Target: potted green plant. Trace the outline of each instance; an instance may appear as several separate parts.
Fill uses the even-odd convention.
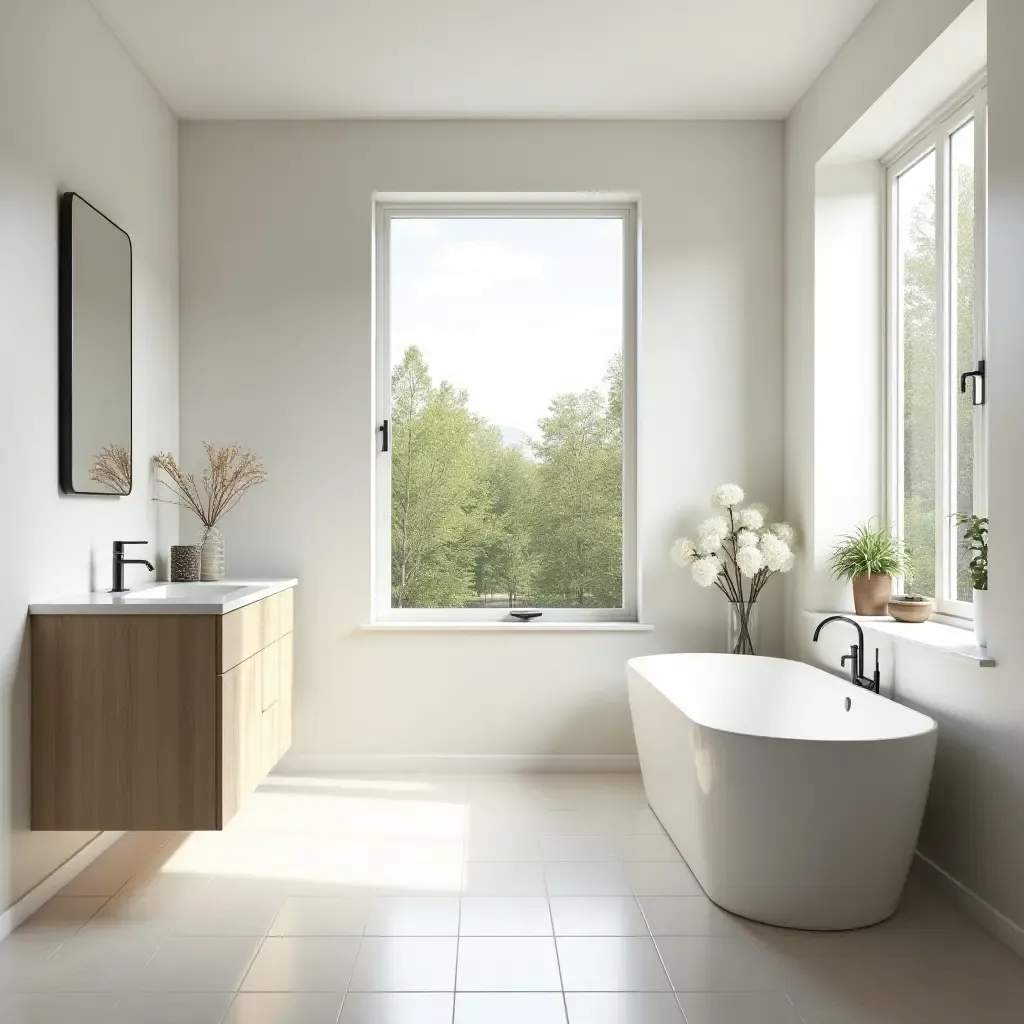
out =
[[[968,570],[972,583],[973,593],[974,631],[979,646],[987,646],[988,560],[988,518],[970,514],[958,513],[955,517],[957,525],[963,527],[963,549],[969,555]]]
[[[890,527],[881,525],[874,527],[873,520],[855,527],[855,532],[841,536],[831,555],[830,564],[833,578],[852,582],[855,614],[871,616],[885,615],[892,595],[892,580],[897,577],[910,581],[912,577],[911,565],[902,540],[894,535]]]

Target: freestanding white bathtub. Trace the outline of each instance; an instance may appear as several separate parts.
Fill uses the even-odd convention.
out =
[[[896,910],[915,850],[933,767],[937,725],[932,719],[808,665],[786,660],[718,654],[675,654],[633,658],[627,668],[630,707],[647,800],[709,897],[724,909],[756,921],[793,928],[836,930],[865,926],[884,920]]]

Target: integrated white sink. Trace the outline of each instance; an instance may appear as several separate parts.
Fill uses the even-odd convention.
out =
[[[246,588],[237,584],[224,585],[208,583],[170,583],[127,592],[121,595],[121,599],[128,601],[134,600],[187,601],[199,600],[205,603],[213,603],[221,601]]]
[[[74,596],[51,602],[30,604],[29,610],[32,615],[50,614],[69,615],[92,614],[123,615],[222,615],[297,585],[297,579],[272,580],[223,580],[216,583],[156,583],[152,585],[142,582],[127,592],[114,594],[107,591],[100,591]]]

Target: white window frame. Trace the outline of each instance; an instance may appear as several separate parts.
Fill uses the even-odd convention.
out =
[[[901,538],[904,534],[903,507],[903,395],[901,269],[898,254],[898,180],[902,174],[934,151],[936,165],[937,331],[938,346],[936,384],[936,534],[935,538],[936,612],[953,620],[973,620],[973,604],[956,598],[958,532],[951,517],[956,508],[956,479],[953,471],[959,384],[954,348],[955,298],[951,284],[952,259],[949,229],[953,199],[949,186],[952,135],[972,118],[975,122],[975,363],[985,358],[987,343],[987,88],[983,74],[949,102],[942,110],[882,162],[887,166],[887,502],[890,521]],[[973,461],[974,479],[973,507],[976,514],[987,515],[987,404],[973,408],[975,420]]]
[[[398,218],[615,218],[623,222],[623,405],[622,572],[623,594],[622,608],[544,608],[538,623],[639,623],[638,489],[637,346],[639,323],[639,204],[635,197],[581,194],[570,197],[521,197],[479,200],[438,197],[398,199],[375,197],[374,204],[374,447],[374,470],[372,622],[377,623],[449,623],[470,624],[512,621],[509,608],[396,609],[391,607],[391,457],[382,451],[380,425],[391,418],[391,372],[389,318],[390,225]]]

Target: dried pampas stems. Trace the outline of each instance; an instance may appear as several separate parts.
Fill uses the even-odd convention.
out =
[[[261,458],[237,444],[217,445],[204,442],[208,465],[201,476],[202,494],[193,474],[185,472],[170,453],[162,452],[154,456],[154,463],[169,479],[158,478],[158,482],[172,497],[157,496],[154,500],[175,504],[194,513],[207,531],[215,526],[241,499],[250,488],[266,480],[266,474]]]

